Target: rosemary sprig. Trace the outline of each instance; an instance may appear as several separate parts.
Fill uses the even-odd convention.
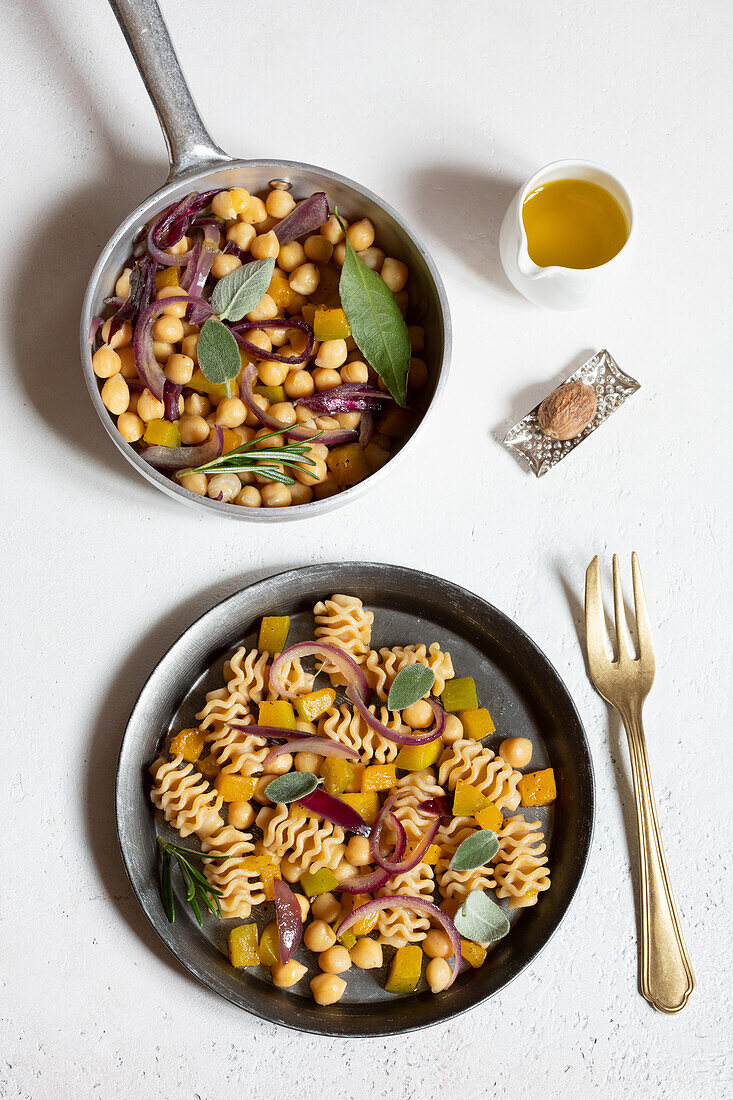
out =
[[[318,432],[304,440],[272,448],[266,448],[259,446],[265,440],[281,434],[280,430],[273,430],[198,467],[177,472],[178,478],[192,474],[203,473],[210,475],[223,472],[246,473],[254,471],[272,480],[289,485],[294,484],[294,478],[274,466],[268,466],[267,463],[277,463],[290,468],[302,470],[315,480],[320,480],[308,467],[315,465],[315,461],[309,456],[310,450],[309,444],[317,440],[324,433]]]
[[[162,853],[161,870],[161,895],[168,922],[175,923],[175,905],[172,881],[172,859],[176,859],[186,888],[188,901],[200,927],[202,924],[201,903],[212,913],[222,916],[219,900],[223,892],[211,884],[191,861],[191,857],[201,859],[225,860],[232,857],[226,855],[203,853],[181,847],[164,841],[158,836],[157,841]]]

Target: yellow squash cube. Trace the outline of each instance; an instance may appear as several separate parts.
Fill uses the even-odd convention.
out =
[[[210,781],[216,777],[220,770],[220,766],[212,756],[208,755],[205,757],[200,757],[196,762],[199,773],[205,778]]]
[[[397,949],[391,965],[388,978],[385,987],[385,991],[397,994],[405,994],[414,992],[420,979],[422,969],[423,951],[418,945],[407,945]]]
[[[264,966],[271,966],[279,964],[280,960],[279,953],[279,940],[276,921],[273,920],[265,926],[260,939],[258,952],[260,964]]]
[[[222,428],[223,444],[223,454],[228,454],[230,453],[242,445],[242,439],[232,430],[228,428]]]
[[[553,768],[548,768],[537,772],[528,773],[522,777],[517,786],[521,797],[522,806],[539,806],[546,805],[554,801],[557,793]]]
[[[355,946],[356,940],[356,935],[352,927],[344,931],[338,938],[338,942],[349,950],[350,950]],[[334,925],[334,933],[339,922],[337,920]]]
[[[441,737],[424,745],[415,745],[401,746],[394,763],[396,767],[408,771],[420,771],[435,764],[442,753],[444,747]]]
[[[352,763],[351,766],[353,773],[353,777],[344,789],[345,792],[351,794],[356,794],[361,792],[361,781],[365,769],[365,765],[361,763]]]
[[[480,944],[473,941],[468,941],[461,938],[461,954],[464,960],[468,962],[472,967],[477,968],[481,966],[485,960],[487,953],[486,949]]]
[[[475,813],[475,819],[477,823],[482,830],[489,830],[497,833],[501,828],[503,824],[503,817],[502,813],[494,803],[489,802],[484,808]]]
[[[186,762],[195,763],[202,754],[207,734],[196,729],[190,728],[181,730],[171,741],[169,751],[172,756],[180,755]]]
[[[487,708],[476,708],[474,709],[464,710],[460,711],[458,716],[464,727],[464,733],[466,737],[476,740],[480,740],[487,736],[495,731],[495,726]]]
[[[292,299],[292,291],[287,279],[281,276],[273,276],[269,285],[267,292],[275,302],[279,310],[287,308]]]
[[[233,967],[239,968],[258,965],[259,961],[258,946],[258,930],[255,922],[231,928],[228,937],[228,945],[230,962]]]
[[[351,335],[350,325],[343,309],[338,308],[330,309],[323,306],[318,306],[315,311],[313,325],[315,339],[319,342],[326,340],[341,339],[348,339]]]
[[[348,488],[358,483],[369,475],[372,471],[364,452],[357,441],[333,447],[329,452],[327,459],[327,465],[337,485],[341,488]]]
[[[258,640],[258,648],[260,652],[267,652],[272,655],[282,652],[285,648],[290,628],[290,616],[264,616],[261,622]]]
[[[267,386],[263,385],[259,385],[254,387],[253,391],[256,395],[264,397],[270,404],[275,404],[283,402],[287,400],[285,392],[283,387],[279,385]]]
[[[148,422],[143,438],[148,445],[155,445],[173,448],[181,446],[181,439],[178,425],[163,419],[156,419]]]
[[[337,881],[332,870],[328,868],[324,868],[314,873],[304,872],[300,878],[300,884],[305,895],[310,898],[332,891],[337,885]]]
[[[347,759],[335,757],[327,757],[323,763],[321,771],[324,781],[324,788],[330,794],[338,796],[344,792],[354,779],[354,767]]]
[[[168,267],[156,273],[155,280],[156,292],[166,288],[179,286],[179,269],[175,267]],[[186,292],[181,291],[182,295]]]
[[[227,388],[226,383],[217,384],[210,381],[203,373],[200,369],[196,369],[188,385],[192,389],[200,393],[205,393],[216,397],[223,398],[227,396]],[[231,392],[231,396],[238,396],[238,390],[237,383],[233,379],[230,383]]]
[[[270,702],[262,702],[259,706],[259,725],[273,727],[288,730],[296,730],[296,720],[294,711],[291,703],[285,700]]]
[[[478,709],[477,695],[475,682],[472,677],[463,677],[451,680],[446,683],[440,699],[441,704],[446,711],[456,713],[463,711]]]
[[[357,811],[367,824],[373,824],[378,815],[380,807],[378,795],[376,791],[368,791],[370,792],[352,793],[345,793],[341,795],[341,799]]]
[[[238,865],[242,870],[252,872],[260,878],[265,892],[265,896],[268,901],[274,900],[274,880],[282,878],[279,865],[268,853],[243,857],[238,861]]]
[[[365,768],[362,778],[362,792],[379,791],[388,790],[396,784],[396,774],[394,765],[373,765]]]
[[[379,918],[379,911],[376,911],[359,920],[352,926],[355,936],[365,936],[375,928]],[[352,912],[371,900],[371,895],[365,894],[356,894],[353,898]]]
[[[440,846],[437,844],[431,844],[428,848],[423,857],[421,862],[432,866],[436,865],[440,856]],[[418,846],[419,840],[408,844],[406,855],[408,856],[412,854]]]
[[[333,705],[335,698],[335,692],[333,688],[326,688],[303,695],[295,701],[295,709],[299,718],[305,721],[314,722]]]
[[[214,787],[224,802],[245,801],[250,800],[255,790],[257,779],[251,776],[240,776],[227,773],[219,772],[214,781]]]
[[[453,812],[454,816],[472,816],[487,806],[489,800],[478,788],[458,779],[454,793]]]

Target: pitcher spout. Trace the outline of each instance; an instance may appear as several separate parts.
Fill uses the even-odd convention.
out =
[[[516,262],[517,268],[519,272],[524,278],[531,279],[536,279],[540,277],[548,270],[540,267],[531,260],[526,246],[523,241],[517,253]]]

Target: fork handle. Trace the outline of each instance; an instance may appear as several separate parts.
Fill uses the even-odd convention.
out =
[[[678,1012],[685,1006],[696,984],[683,936],[668,871],[656,808],[640,708],[637,713],[621,713],[629,741],[636,806],[640,864],[641,894],[641,931],[640,988],[642,994],[657,1011],[670,1014]]]

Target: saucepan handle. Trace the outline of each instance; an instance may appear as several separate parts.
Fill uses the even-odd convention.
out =
[[[211,138],[199,114],[186,81],[160,9],[156,0],[108,0],[119,23],[157,114],[167,144],[170,166],[169,180],[174,180],[190,172],[232,160]]]

